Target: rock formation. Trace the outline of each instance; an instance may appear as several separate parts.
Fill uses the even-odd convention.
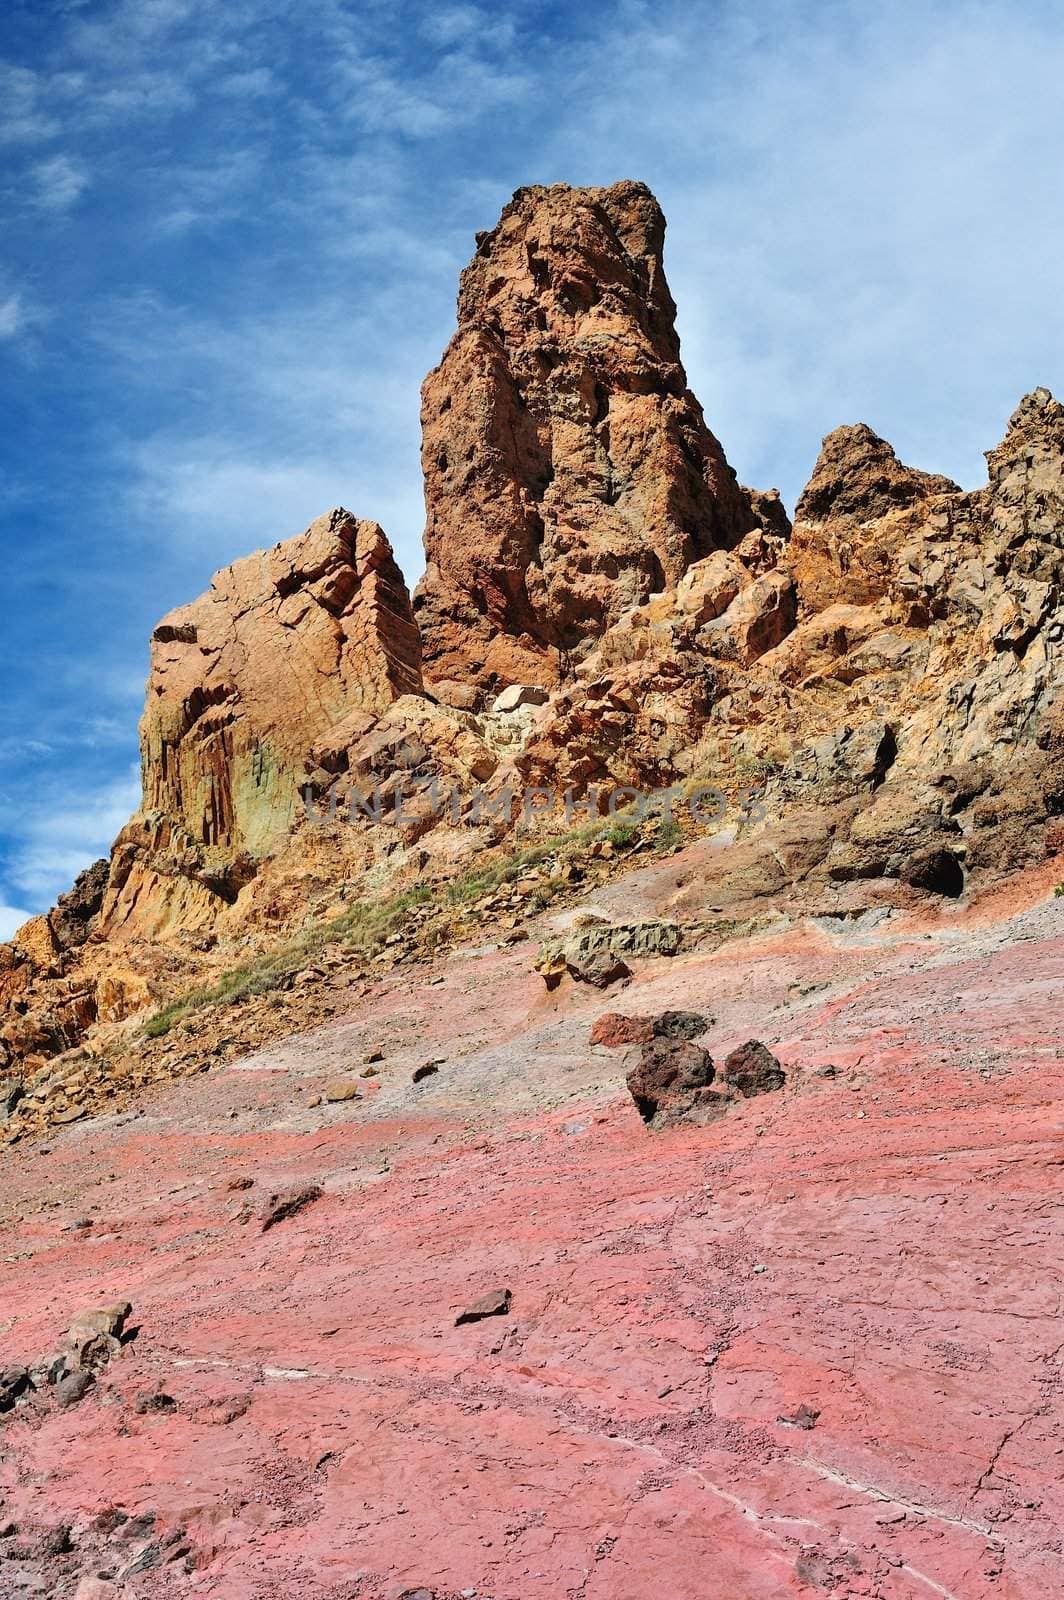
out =
[[[336,509],[296,538],[224,569],[204,597],[169,614],[155,631],[142,739],[144,803],[113,846],[49,915],[33,918],[0,953],[0,1070],[41,1064],[152,1003],[343,908],[402,886],[446,881],[512,833],[528,785],[550,798],[598,790],[720,787],[732,801],[755,789],[759,804],[731,812],[739,837],[715,865],[714,899],[756,920],[766,907],[853,913],[963,894],[1064,848],[1064,408],[1041,388],[1021,401],[977,491],[907,465],[864,424],[827,436],[791,528],[777,496],[741,489],[686,386],[662,262],[663,216],[644,186],[623,182],[606,189],[532,188],[518,191],[462,276],[458,331],[423,391],[427,572],[412,605],[381,528]],[[567,936],[593,980],[650,953],[616,946],[618,927]],[[357,813],[354,828],[329,821],[328,796]],[[303,786],[324,805],[325,822],[303,817]],[[358,809],[365,791],[377,794],[387,817]],[[482,785],[496,810],[487,818],[469,796]],[[574,948],[549,957],[572,975]],[[545,826],[565,827],[559,802]]]
[[[291,830],[315,746],[355,740],[399,697],[421,691],[420,643],[404,582],[382,529],[336,508],[296,537],[217,572],[206,595],[166,616],[154,630],[146,707],[141,726],[143,800],[140,812],[118,838],[112,861],[105,925],[113,930],[132,916],[143,927],[145,899],[169,921],[195,926],[208,922],[254,875],[259,861],[280,851]]]
[[[764,786],[772,815],[810,804],[833,822],[822,838],[822,871],[833,884],[878,878],[958,894],[966,867],[1015,867],[1060,847],[1057,817],[1064,808],[1064,747],[1061,574],[1064,557],[1064,409],[1043,389],[1022,401],[1001,444],[989,454],[990,483],[966,494],[947,479],[908,468],[864,425],[828,435],[787,542],[760,532],[694,563],[675,587],[624,613],[538,717],[523,757],[532,782],[620,783],[705,778],[735,789],[744,781]]]
[[[706,1594],[833,1595],[1030,1600],[1061,1592],[1060,1139],[1064,838],[1064,409],[1042,388],[1021,401],[977,491],[907,466],[863,424],[828,435],[791,531],[776,499],[739,489],[684,386],[660,262],[662,218],[646,189],[521,191],[464,279],[460,332],[425,390],[430,569],[420,593],[430,681],[413,610],[381,529],[336,510],[296,539],[231,566],[156,629],[143,737],[145,802],[112,851],[0,950],[0,1134],[4,1163],[5,1358],[0,1373],[0,1591],[108,1600],[201,1594],[401,1597]],[[601,819],[588,790],[669,788],[673,817]],[[727,818],[693,822],[687,801],[710,785],[727,797]],[[526,785],[553,804],[535,841],[520,821]],[[588,806],[571,828],[559,792]]]
[[[625,181],[607,188],[531,187],[518,190],[492,231],[478,235],[476,256],[462,275],[456,335],[422,390],[427,572],[414,596],[430,678],[489,684],[554,681],[561,661],[581,658],[622,610],[677,582],[694,559],[734,544],[760,520],[751,494],[741,489],[686,382],[662,258],[665,222],[657,202],[644,185]],[[779,518],[778,502],[765,498],[763,516]]]

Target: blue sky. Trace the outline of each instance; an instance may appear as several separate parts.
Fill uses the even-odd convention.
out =
[[[0,712],[0,937],[48,903],[100,852],[137,802],[136,737],[151,626],[164,611],[202,591],[217,566],[300,529],[336,502],[383,523],[412,584],[421,569],[417,389],[453,331],[457,273],[514,188],[525,182],[646,180],[669,216],[667,260],[691,383],[743,480],[796,497],[828,428],[864,419],[914,462],[974,486],[1017,398],[1039,382],[1064,391],[1063,33],[1054,3],[709,3],[461,4],[152,0],[8,4],[0,32],[0,359],[7,421],[0,444],[3,690]]]

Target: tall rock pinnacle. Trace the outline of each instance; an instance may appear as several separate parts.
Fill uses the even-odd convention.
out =
[[[518,190],[493,231],[479,235],[476,256],[461,276],[457,331],[422,391],[427,571],[415,597],[429,677],[491,684],[556,677],[560,660],[581,657],[624,609],[679,580],[693,560],[736,542],[758,520],[687,386],[662,259],[665,222],[656,200],[644,185],[626,180],[607,188],[531,187]]]

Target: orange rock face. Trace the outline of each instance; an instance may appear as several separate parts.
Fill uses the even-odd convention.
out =
[[[145,871],[162,880],[149,885],[147,897],[169,920],[196,927],[210,922],[213,902],[230,900],[254,872],[256,861],[277,851],[288,836],[299,806],[299,790],[317,745],[356,719],[365,729],[398,697],[421,690],[420,643],[403,580],[381,528],[339,509],[319,519],[299,537],[246,558],[218,573],[204,597],[167,615],[154,631],[146,709],[141,723],[143,807],[117,841],[104,920],[109,928],[144,914]]]
[[[240,561],[216,574],[207,595],[171,613],[155,628],[146,708],[141,728],[145,812],[160,811],[181,824],[197,844],[263,852],[287,833],[308,755],[316,741],[355,711],[378,716],[401,694],[420,691],[420,645],[403,580],[381,528],[338,509],[317,520],[303,535]]]
[[[733,544],[765,515],[779,515],[778,501],[756,512],[750,495],[740,487],[686,382],[662,258],[665,222],[657,202],[644,185],[626,181],[607,188],[532,187],[518,190],[493,231],[478,236],[477,255],[462,275],[456,335],[422,389],[427,571],[415,597],[430,677],[496,686],[513,681],[552,682],[567,663],[582,657],[620,612],[677,582],[694,559]]]

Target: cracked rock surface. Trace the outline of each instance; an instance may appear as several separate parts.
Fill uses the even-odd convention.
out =
[[[740,1600],[839,1594],[894,1600],[1038,1600],[1061,1591],[1061,1270],[1064,911],[1044,872],[962,912],[911,911],[870,927],[805,917],[733,942],[644,958],[625,993],[630,1015],[709,1018],[697,1041],[719,1061],[756,1037],[787,1072],[780,1091],[735,1103],[721,1121],[647,1130],[624,1089],[624,1052],[588,1045],[603,996],[572,981],[545,995],[531,942],[456,952],[382,979],[350,1015],[202,1075],[146,1092],[137,1111],[86,1120],[8,1154],[0,1242],[5,1259],[5,1363],[29,1365],[83,1307],[130,1294],[140,1331],[72,1408],[43,1407],[25,1390],[0,1419],[0,1573],[10,1592],[130,1600],[223,1596],[228,1600],[396,1600],[403,1594],[557,1600],[704,1600],[707,1589]],[[376,1090],[354,1109],[307,1096],[372,1046],[382,1051]],[[315,1185],[322,1196],[266,1234],[240,1223],[244,1210]],[[681,855],[640,874],[642,904],[664,909]],[[514,1290],[509,1312],[454,1326],[480,1294],[503,1283]],[[409,1076],[429,1050],[449,1068],[415,1087]]]

